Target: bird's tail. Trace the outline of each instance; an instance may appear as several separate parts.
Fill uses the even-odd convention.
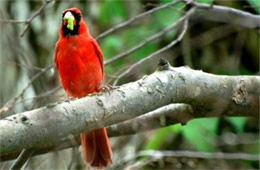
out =
[[[82,148],[83,157],[85,165],[88,165],[98,167],[105,167],[111,164],[112,164],[112,151],[109,142],[106,130],[105,128],[101,128],[90,132],[80,134],[81,138],[81,142]]]

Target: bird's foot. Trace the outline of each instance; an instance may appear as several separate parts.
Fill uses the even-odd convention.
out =
[[[103,92],[108,92],[109,94],[109,96],[111,91],[119,88],[119,86],[106,85],[102,87],[101,90]]]

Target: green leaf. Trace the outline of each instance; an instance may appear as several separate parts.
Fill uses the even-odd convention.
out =
[[[214,1],[212,0],[197,0],[197,2],[201,3],[210,4]]]
[[[260,10],[259,5],[260,7],[260,1],[258,0],[247,0],[250,5],[254,7],[253,9],[259,14],[260,14]]]
[[[244,126],[248,118],[242,117],[228,117],[227,120],[229,122],[235,127],[236,131],[241,133],[242,131],[243,133]]]
[[[187,141],[195,148],[200,151],[214,151],[215,149],[214,145],[212,143],[216,136],[216,130],[218,122],[218,119],[216,118],[203,118],[201,119],[196,119],[189,122],[183,129],[183,134]]]
[[[126,49],[130,48],[134,46],[138,43],[142,41],[148,36],[150,35],[150,33],[146,26],[145,25],[143,26],[129,28],[125,31],[122,34],[121,38],[125,41],[124,44],[125,45],[124,48]]]
[[[159,130],[148,143],[144,148],[145,150],[154,149],[158,149],[163,142],[164,140],[168,135],[168,133],[172,130],[168,127],[160,129]]]
[[[144,46],[144,47],[136,51],[130,55],[132,59],[136,60],[137,61],[138,61],[143,58],[156,51],[157,47],[157,44],[155,43],[151,43]]]
[[[124,5],[122,1],[108,0],[103,0],[105,1],[101,1],[101,5],[99,17],[99,21],[104,25],[110,24],[113,25],[121,22],[127,18],[126,11]]]
[[[160,147],[166,138],[168,137],[169,133],[172,133],[177,134],[181,132],[182,128],[181,124],[178,124],[170,126],[163,128],[159,129],[158,131],[148,143],[144,148],[146,150],[152,149],[156,149],[160,148]]]
[[[177,124],[173,125],[169,126],[169,127],[173,133],[174,132],[176,134],[180,133],[183,129],[183,126],[180,124]]]
[[[178,10],[179,9],[183,6],[183,3],[179,3],[175,5],[174,5],[170,8],[166,8],[157,12],[154,14],[152,15],[154,15],[156,20],[155,23],[158,23],[157,27],[158,25],[160,28],[168,26],[177,21],[182,15]]]
[[[106,59],[113,56],[117,54],[122,47],[122,43],[121,39],[117,36],[113,35],[109,35],[111,36],[106,37],[102,43],[101,42],[101,47],[104,57],[104,59]]]
[[[124,50],[129,49],[135,46],[143,41],[148,37],[152,36],[156,31],[155,29],[149,29],[149,26],[151,25],[146,25],[144,24],[143,26],[130,28],[126,31],[123,32],[121,38],[126,42],[123,42],[123,48],[120,50],[122,51],[126,51]],[[132,53],[128,59],[133,59],[137,61],[145,57],[155,51],[156,51],[158,45],[159,44],[155,41],[152,42],[144,46],[138,50]]]

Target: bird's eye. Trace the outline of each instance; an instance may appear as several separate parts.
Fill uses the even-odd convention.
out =
[[[75,18],[79,21],[81,18],[81,14],[80,13],[76,13],[75,16]]]

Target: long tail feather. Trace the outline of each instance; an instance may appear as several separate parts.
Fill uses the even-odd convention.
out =
[[[105,128],[102,128],[97,130],[81,134],[81,140],[83,157],[85,165],[89,165],[97,167],[105,167],[111,164],[112,162],[112,151],[109,142],[106,130]]]

